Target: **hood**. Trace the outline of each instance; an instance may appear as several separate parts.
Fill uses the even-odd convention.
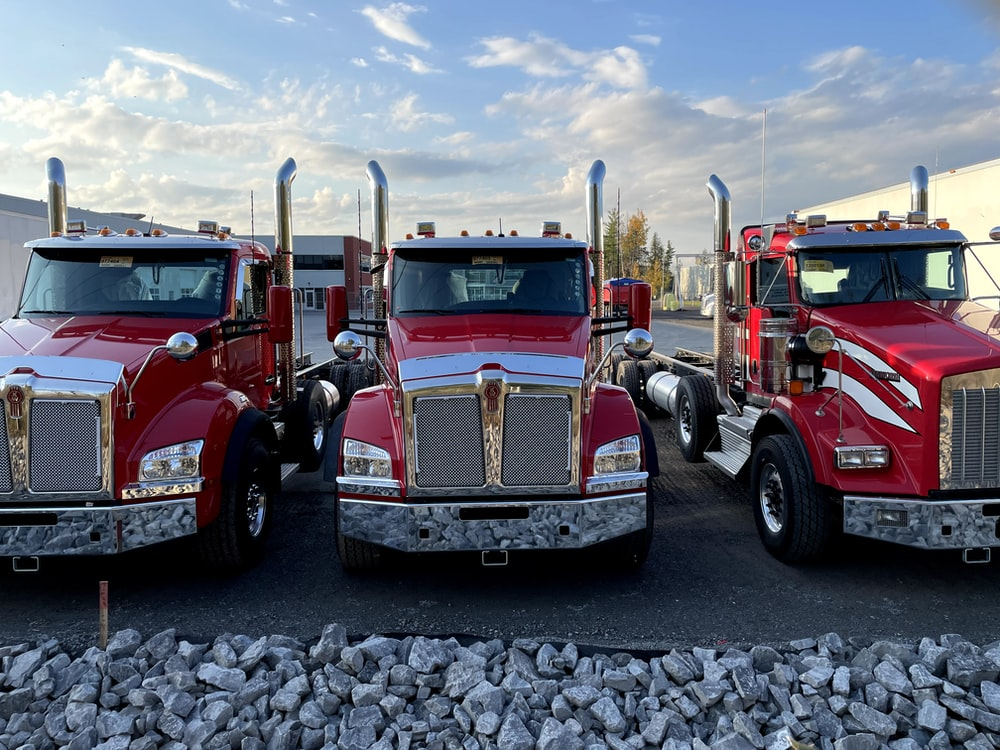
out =
[[[457,316],[393,318],[388,323],[393,358],[402,365],[407,362],[450,355],[470,355],[463,359],[472,371],[482,363],[514,354],[563,358],[580,363],[578,369],[581,378],[589,344],[589,318],[582,316],[526,316],[522,314],[478,314]]]
[[[163,319],[127,318],[104,316],[88,316],[68,318],[9,319],[0,324],[0,357],[29,355],[61,357],[74,357],[118,362],[130,371],[140,366],[152,348],[164,343],[169,336],[178,331],[190,329],[191,320],[168,322]]]
[[[1000,313],[971,302],[945,301],[901,301],[815,310],[809,325],[824,324],[830,326],[849,352],[858,359],[856,351],[865,352],[881,360],[881,364],[868,363],[877,370],[882,365],[910,379],[937,381],[949,375],[1000,367]]]

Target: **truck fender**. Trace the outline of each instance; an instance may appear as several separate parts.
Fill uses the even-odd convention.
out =
[[[813,458],[814,453],[810,451],[805,439],[795,423],[786,412],[778,410],[771,410],[768,414],[768,418],[762,419],[755,425],[752,441],[754,450],[764,437],[775,434],[787,434],[794,442],[801,455],[805,460],[805,466],[809,476],[809,481],[815,483],[816,479]],[[777,426],[774,422],[780,423],[780,430]]]
[[[646,468],[650,478],[659,476],[658,454],[652,429],[648,418],[646,414],[637,408],[636,413],[638,418],[643,442],[645,458]]]
[[[278,443],[273,424],[264,413],[256,409],[248,409],[240,414],[229,437],[221,476],[222,482],[233,482],[237,478],[244,449],[251,435],[259,437],[275,457],[270,478],[276,491],[280,486],[280,466],[277,459]]]
[[[340,442],[343,431],[346,411],[342,411],[334,420],[332,424],[328,429],[327,438],[327,448],[324,460],[324,478],[327,482],[335,483],[339,472],[340,448]]]

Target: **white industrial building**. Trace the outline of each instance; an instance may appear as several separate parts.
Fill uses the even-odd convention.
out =
[[[935,174],[929,173],[929,219],[945,218],[950,222],[951,228],[961,232],[972,242],[989,241],[989,231],[1000,225],[1000,158]],[[909,175],[901,175],[903,180],[891,186],[801,209],[798,215],[825,214],[831,219],[874,219],[880,210],[888,210],[892,215],[903,216],[910,208],[910,194]]]

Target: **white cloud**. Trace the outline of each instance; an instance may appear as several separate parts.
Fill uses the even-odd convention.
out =
[[[414,73],[419,74],[439,73],[440,71],[424,61],[411,54],[407,53],[400,57],[393,54],[382,45],[374,50],[377,59],[378,61],[402,66]]]
[[[639,44],[643,44],[651,46],[659,46],[662,40],[660,36],[649,34],[635,34],[630,37],[631,40]]]
[[[519,68],[529,75],[540,78],[564,78],[580,73],[585,79],[606,83],[618,88],[644,88],[647,84],[646,67],[635,50],[622,46],[609,50],[601,50],[594,52],[583,52],[572,48],[562,42],[533,34],[528,42],[509,37],[497,37],[480,40],[487,53],[468,58],[469,65],[474,68],[498,67],[503,66]]]
[[[412,92],[392,105],[390,115],[390,120],[393,124],[394,129],[406,132],[422,127],[428,123],[445,124],[450,124],[455,120],[451,115],[430,113],[419,111],[416,106],[418,96]]]
[[[380,9],[368,6],[359,11],[373,23],[377,31],[389,38],[406,44],[429,50],[432,45],[408,24],[407,19],[412,14],[426,11],[425,6],[413,6],[406,3],[399,2]]]
[[[170,69],[159,79],[152,79],[147,70],[141,67],[127,69],[121,61],[116,59],[110,62],[101,79],[87,83],[90,89],[100,92],[106,92],[117,98],[139,98],[152,100],[175,101],[187,98],[188,88],[178,77],[176,70]]]
[[[190,61],[178,54],[161,52],[145,48],[133,47],[125,47],[124,51],[143,61],[154,64],[166,66],[182,73],[206,80],[228,90],[237,91],[239,87],[238,83],[225,74]]]

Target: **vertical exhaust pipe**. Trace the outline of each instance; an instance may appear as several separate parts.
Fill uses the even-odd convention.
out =
[[[65,173],[64,166],[61,160],[55,157],[50,157],[46,163],[46,173],[48,184],[48,220],[50,236],[58,236],[65,235],[68,226]]]
[[[603,316],[604,251],[603,244],[603,183],[606,173],[604,161],[596,160],[589,170],[586,183],[587,239],[591,249],[590,259],[594,265],[594,275],[593,280],[596,296],[596,309],[601,311],[597,317]],[[596,353],[595,361],[600,362],[603,357],[603,337],[598,337],[595,343]]]
[[[910,181],[911,211],[929,213],[929,180],[927,168],[917,165],[911,170]]]
[[[386,302],[384,295],[385,280],[384,273],[387,260],[388,212],[388,190],[386,176],[377,161],[371,160],[367,166],[366,174],[370,185],[372,212],[372,263],[371,272],[375,319],[383,320],[387,317]],[[375,341],[375,350],[377,358],[381,361],[385,362],[385,340],[378,337]],[[380,369],[375,376],[381,379]]]
[[[293,266],[293,251],[291,193],[291,184],[298,172],[294,159],[288,158],[279,169],[275,178],[275,240],[274,275],[276,284],[291,287],[294,291]],[[293,403],[296,397],[295,366],[295,343],[297,336],[294,314],[290,314],[292,325],[292,341],[278,345],[278,363],[281,373],[281,392],[287,403]]]
[[[731,201],[728,187],[714,174],[709,177],[707,186],[714,203],[714,240],[713,244],[714,272],[713,290],[716,296],[713,323],[714,351],[714,374],[717,400],[729,416],[739,416],[738,406],[729,394],[728,384],[725,378],[724,348],[725,318],[728,302],[725,297],[725,255],[729,251],[731,230]]]

